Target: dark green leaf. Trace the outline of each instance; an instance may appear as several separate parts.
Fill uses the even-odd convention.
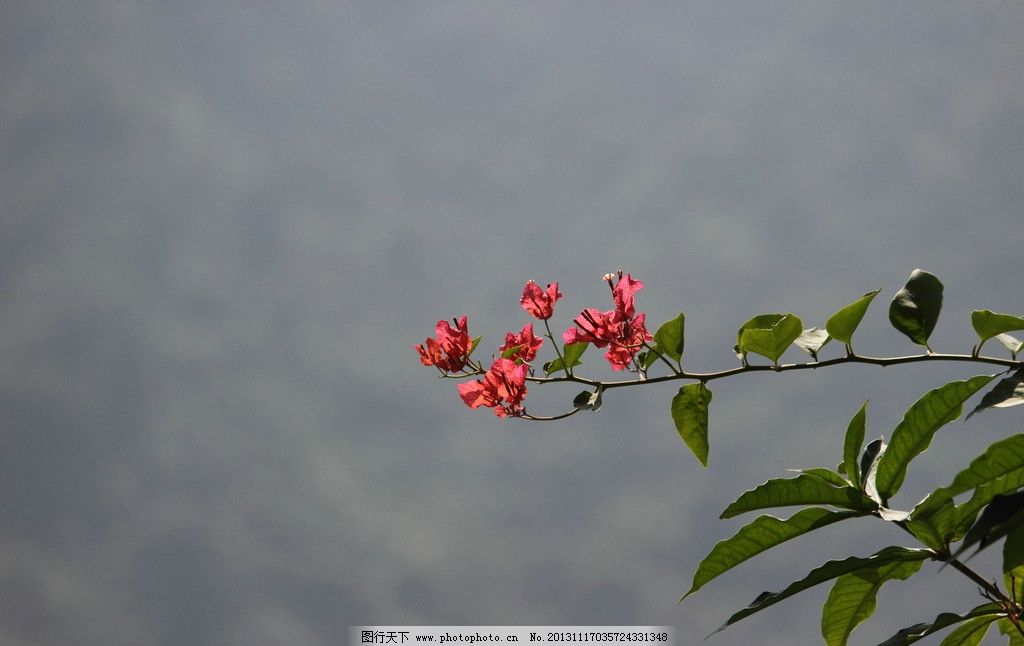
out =
[[[817,362],[817,354],[820,350],[831,338],[826,331],[815,327],[804,330],[800,335],[793,343],[798,347],[805,351]]]
[[[1011,352],[1011,356],[1015,360],[1018,353],[1024,350],[1024,341],[1022,341],[1009,334],[1000,334],[995,337],[1005,348]]]
[[[732,537],[718,543],[699,565],[693,579],[691,587],[683,596],[684,599],[718,576],[754,556],[784,542],[836,522],[861,515],[857,512],[847,511],[832,511],[820,508],[809,508],[798,512],[788,519],[783,520],[770,516],[761,516],[742,528]]]
[[[675,360],[680,362],[684,347],[684,327],[685,317],[682,311],[677,317],[661,325],[655,333],[654,338],[658,351]]]
[[[994,603],[988,603],[977,607],[962,616],[952,613],[940,613],[932,623],[921,623],[903,629],[878,646],[906,646],[943,629],[955,624],[983,617],[988,617],[990,623],[1002,615],[1001,610],[999,606]]]
[[[979,513],[998,496],[1013,493],[1024,486],[1024,468],[1010,473],[1006,476],[987,483],[977,488],[971,498],[966,502],[956,507],[956,515],[953,533],[953,540],[957,540],[966,535],[967,531],[972,527]]]
[[[991,502],[984,510],[973,526],[967,531],[962,543],[953,556],[958,558],[964,551],[977,544],[979,548],[970,556],[972,557],[985,548],[1003,538],[1010,532],[1024,525],[1024,491],[1013,494],[994,496]]]
[[[1020,600],[1024,599],[1024,527],[1016,527],[1009,532],[1003,547],[1003,563],[1004,581],[1008,595],[1013,599]]]
[[[992,407],[1005,408],[1024,404],[1024,368],[1020,368],[1010,376],[999,381],[993,389],[984,395],[980,403],[966,416],[965,421],[975,414]]]
[[[783,590],[776,592],[763,592],[746,608],[732,615],[716,632],[720,631],[744,618],[762,610],[813,586],[849,573],[861,570],[876,569],[889,563],[919,561],[933,557],[933,553],[929,550],[907,548],[895,546],[889,546],[869,557],[851,557],[837,561],[829,561],[809,573],[805,578],[793,583]]]
[[[932,508],[926,513],[918,514],[916,508],[911,518],[905,520],[905,526],[910,532],[927,546],[938,551],[944,551],[952,537],[956,516],[956,511],[952,501],[948,499],[940,505]]]
[[[943,286],[938,277],[916,268],[911,274],[907,283],[894,297],[890,305],[889,314],[890,321],[895,328],[906,335],[916,344],[928,347],[928,339],[935,326],[942,306]]]
[[[950,485],[935,490],[915,508],[911,518],[923,517],[956,496],[976,488],[980,493],[987,486],[995,484],[1012,487],[1008,489],[998,488],[991,495],[1015,490],[1019,486],[1024,485],[1024,434],[1017,434],[990,445],[984,453],[971,462],[969,466],[957,474]],[[978,511],[992,499],[990,495],[987,499],[979,500]]]
[[[703,382],[683,386],[673,398],[671,405],[671,415],[678,433],[703,466],[707,465],[709,448],[708,439],[708,407],[712,397],[712,393]]]
[[[833,585],[823,608],[822,619],[822,634],[827,646],[846,646],[849,636],[858,625],[869,617],[875,610],[877,593],[883,584],[891,580],[905,580],[917,572],[923,564],[923,560],[899,561],[885,564],[875,568],[866,568],[840,576]]]
[[[573,403],[575,408],[583,410],[590,410],[597,412],[601,407],[602,403],[603,387],[599,386],[595,392],[586,391],[582,391],[574,398]]]
[[[882,504],[882,500],[878,493],[876,482],[878,464],[887,447],[882,436],[867,444],[865,448],[860,461],[861,477],[861,488],[868,497],[880,505]]]
[[[876,482],[878,492],[883,501],[888,501],[899,489],[904,479],[909,462],[928,447],[936,430],[961,415],[963,402],[992,380],[994,376],[980,375],[965,381],[952,382],[931,391],[912,405],[893,432],[887,449],[879,461]]]
[[[993,312],[989,310],[974,310],[971,316],[972,325],[980,339],[979,350],[982,344],[988,339],[1007,332],[1024,329],[1024,318],[1013,315]]]
[[[867,400],[849,422],[844,441],[844,458],[843,462],[846,474],[854,486],[863,490],[858,459],[866,432],[866,416],[868,403]]]
[[[776,479],[770,480],[743,494],[721,514],[720,518],[730,518],[749,511],[768,508],[810,504],[823,504],[861,512],[870,512],[876,509],[877,505],[858,490],[849,486],[837,487],[816,476],[803,474],[791,479]]]
[[[880,290],[880,289],[867,293],[859,299],[835,312],[826,322],[826,329],[829,335],[839,341],[847,344],[851,342],[854,332],[860,323],[868,307]]]
[[[753,317],[742,326],[738,333],[738,349],[743,354],[751,352],[764,356],[776,364],[783,353],[802,333],[802,323],[799,318],[792,314],[764,314]]]
[[[581,364],[580,358],[589,345],[589,342],[579,342],[563,346],[562,358],[557,358],[550,362],[545,363],[543,367],[545,374],[549,375],[560,370],[570,369]]]

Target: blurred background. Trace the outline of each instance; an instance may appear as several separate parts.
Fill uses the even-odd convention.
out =
[[[547,425],[500,419],[469,407],[413,351],[443,318],[466,313],[483,358],[529,319],[517,304],[524,281],[559,282],[564,295],[552,322],[557,334],[582,307],[611,307],[602,274],[622,268],[647,284],[636,300],[652,326],[686,312],[686,368],[709,371],[735,366],[735,332],[754,313],[793,311],[810,327],[869,290],[884,288],[854,339],[862,354],[912,354],[918,350],[886,322],[887,302],[916,266],[937,274],[947,286],[944,313],[932,338],[936,351],[970,351],[970,309],[1024,312],[1020,279],[1024,146],[1024,12],[1018,3],[302,2],[287,3],[106,1],[64,3],[15,1],[0,6],[0,644],[9,645],[343,645],[350,624],[653,624],[674,626],[681,646],[695,644],[764,589],[781,589],[824,560],[909,542],[897,529],[869,521],[834,526],[740,566],[677,606],[701,557],[751,518],[716,519],[741,492],[790,468],[835,465],[849,417],[870,398],[869,436],[888,434],[914,399],[942,382],[996,370],[964,364],[753,374],[713,383],[710,468],[703,469],[679,440],[668,413],[673,384],[608,392],[603,410]],[[924,575],[883,588],[876,616],[854,633],[853,643],[877,643],[906,625],[979,604],[975,586],[952,570],[926,565]],[[1019,411],[1008,408],[949,425],[912,467],[896,505],[906,508],[1020,423]],[[707,643],[817,644],[824,585],[741,622]],[[563,412],[579,388],[531,387],[527,403],[536,415]],[[596,378],[612,377],[599,352],[589,351],[583,371]],[[998,549],[977,567],[998,577]]]

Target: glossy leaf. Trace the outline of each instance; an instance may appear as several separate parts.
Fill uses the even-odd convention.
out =
[[[656,349],[661,353],[677,361],[680,361],[684,348],[684,331],[685,315],[681,312],[677,317],[661,325],[655,333],[654,338],[656,345]]]
[[[829,343],[830,337],[827,331],[815,327],[803,330],[800,336],[792,343],[806,352],[817,362],[818,357],[817,354],[825,344]]]
[[[581,357],[589,345],[589,342],[577,342],[579,343],[568,344],[563,346],[562,358],[557,358],[550,362],[545,363],[543,367],[545,374],[549,375],[560,370],[571,369],[571,368],[582,364]]]
[[[811,505],[822,504],[863,512],[870,512],[876,509],[877,505],[858,490],[849,486],[837,487],[816,476],[801,474],[795,478],[770,480],[743,494],[722,512],[721,518],[730,518],[752,510],[807,504]]]
[[[887,449],[879,461],[876,480],[877,491],[882,500],[886,501],[896,493],[902,484],[910,461],[928,447],[936,431],[944,425],[960,416],[963,402],[992,380],[993,376],[980,375],[965,381],[952,382],[931,391],[912,405],[892,434]]]
[[[877,491],[876,480],[878,463],[887,448],[883,438],[879,437],[868,444],[865,448],[861,457],[860,463],[861,477],[861,488],[868,497],[880,505],[882,504],[882,500]]]
[[[995,337],[1006,349],[1010,351],[1013,359],[1016,360],[1017,354],[1024,350],[1024,342],[1009,334],[1000,334]]]
[[[839,521],[858,516],[863,514],[851,511],[832,511],[821,508],[809,508],[798,512],[788,519],[783,520],[772,516],[761,516],[742,528],[732,537],[718,543],[702,561],[694,575],[691,588],[683,595],[683,599],[695,592],[708,582],[739,564],[777,545],[812,531]]]
[[[943,286],[937,277],[932,274],[916,268],[911,274],[905,286],[896,293],[890,305],[889,318],[892,325],[899,331],[906,335],[916,344],[928,347],[928,339],[934,329],[941,309],[943,296]]]
[[[854,486],[859,489],[863,489],[858,459],[866,432],[866,416],[868,403],[866,400],[862,406],[849,422],[844,441],[844,447],[843,462],[846,474]]]
[[[1024,404],[1024,368],[1018,370],[1011,375],[999,381],[993,389],[984,395],[981,401],[967,416],[965,420],[977,413],[992,407],[1003,408]]]
[[[846,646],[849,636],[858,625],[871,616],[875,609],[877,593],[883,584],[892,580],[905,580],[917,572],[923,564],[922,560],[900,561],[885,564],[875,568],[865,568],[839,577],[833,585],[823,608],[822,617],[822,634],[827,646]]]
[[[783,353],[802,334],[802,323],[799,318],[792,314],[765,314],[756,316],[747,321],[740,329],[738,333],[738,347],[740,353],[745,354],[751,352],[764,356],[776,364]]]
[[[1000,634],[1007,636],[1008,638],[1007,646],[1024,646],[1024,636],[1022,636],[1020,632],[1008,618],[1004,618],[999,620],[996,624],[999,630]]]
[[[998,496],[1012,494],[1024,486],[1024,469],[1011,472],[1001,478],[989,482],[977,488],[969,500],[956,507],[956,514],[953,537],[955,541],[966,535],[967,531],[973,526],[979,513]]]
[[[989,622],[994,621],[1002,615],[1000,607],[994,603],[988,603],[977,607],[963,615],[945,612],[940,614],[931,623],[919,623],[901,630],[878,646],[906,646],[922,639],[927,636],[956,624],[982,618],[988,618]]]
[[[998,335],[1017,330],[1024,330],[1024,318],[1013,315],[993,312],[989,310],[974,310],[971,315],[972,325],[980,340],[979,348],[987,340]]]
[[[862,297],[837,311],[826,321],[826,330],[831,337],[843,343],[849,344],[856,329],[859,325],[868,307],[880,290],[880,289],[866,293]]]
[[[671,405],[671,415],[678,433],[683,440],[703,466],[707,466],[709,449],[708,438],[708,407],[713,395],[703,382],[683,386],[673,398]]]
[[[888,564],[900,562],[922,561],[933,556],[931,550],[913,549],[895,546],[889,546],[869,557],[850,557],[842,560],[830,561],[812,571],[802,579],[777,592],[763,592],[747,607],[732,615],[716,632],[720,631],[744,618],[760,611],[813,586],[849,573],[865,570],[873,570]]]

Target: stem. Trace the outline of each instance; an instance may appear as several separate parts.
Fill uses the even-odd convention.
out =
[[[657,351],[648,343],[645,340],[642,345],[647,348],[648,352],[654,352],[658,354],[658,358],[666,364],[669,368],[675,375],[680,375],[681,371],[671,364],[663,354]]]
[[[567,378],[571,378],[573,375],[570,367],[566,364],[563,356],[558,347],[558,344],[555,340],[552,333],[547,319],[543,319],[544,324],[546,331],[546,337],[550,340],[558,359],[562,361],[563,367]]]
[[[947,354],[931,353],[927,354],[892,357],[875,357],[860,355],[844,356],[822,361],[779,365],[745,365],[716,372],[696,373],[680,371],[676,374],[639,380],[627,380],[603,382],[606,388],[615,388],[657,383],[682,379],[705,382],[749,372],[760,372],[764,371],[783,372],[795,370],[811,370],[840,364],[855,363],[885,366],[909,363],[944,361],[993,364],[1013,369],[1024,367],[1024,361],[985,356],[974,356],[967,354]],[[572,376],[571,377],[531,378],[535,383],[542,383],[570,381],[595,386],[600,382],[595,380]]]

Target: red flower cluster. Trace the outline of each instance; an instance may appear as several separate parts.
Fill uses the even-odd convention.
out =
[[[586,308],[574,321],[577,327],[568,329],[562,334],[565,344],[589,342],[600,348],[610,346],[605,355],[613,370],[626,370],[645,341],[653,340],[653,336],[649,334],[645,327],[645,313],[635,313],[634,296],[643,287],[643,283],[620,271],[616,283],[612,285],[613,275],[604,276],[611,287],[615,309],[603,312],[594,308]]]
[[[532,279],[525,284],[520,303],[522,308],[535,318],[542,320],[547,320],[552,316],[555,302],[563,296],[558,290],[558,283],[548,284],[546,289],[542,290]]]
[[[527,392],[525,381],[527,373],[527,365],[510,359],[498,358],[491,366],[482,379],[469,383],[458,384],[458,389],[461,397],[466,404],[472,408],[485,407],[493,408],[497,417],[517,417],[526,412],[521,403]]]
[[[498,350],[503,354],[507,351],[517,348],[515,352],[509,358],[513,360],[518,359],[525,363],[529,363],[535,358],[537,351],[542,344],[543,340],[534,336],[532,323],[526,323],[518,335],[512,332],[506,333],[505,342]]]
[[[463,369],[469,362],[469,356],[472,345],[467,326],[467,316],[463,315],[460,319],[453,319],[456,325],[455,329],[445,320],[438,321],[435,330],[437,338],[427,338],[424,344],[414,346],[420,356],[420,360],[423,365],[433,365],[447,373],[455,373]]]

